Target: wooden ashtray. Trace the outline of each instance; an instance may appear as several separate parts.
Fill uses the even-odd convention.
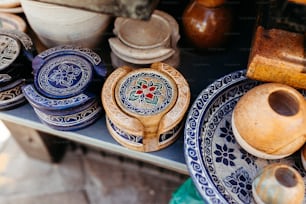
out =
[[[145,68],[135,69],[125,66],[117,68],[107,79],[104,84],[101,95],[103,106],[105,110],[107,119],[107,127],[112,136],[122,145],[134,150],[147,152],[152,151],[156,151],[169,145],[175,141],[182,126],[181,122],[188,108],[190,100],[190,92],[188,83],[182,75],[174,68],[164,63],[153,63],[150,68]]]
[[[287,85],[275,83],[267,83],[253,88],[242,97],[240,99],[234,109],[232,116],[232,126],[235,137],[239,144],[248,152],[258,157],[266,159],[279,159],[290,155],[297,151],[304,145],[306,138],[306,104],[303,95],[295,89]]]

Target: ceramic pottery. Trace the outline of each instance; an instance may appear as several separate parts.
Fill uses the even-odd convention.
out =
[[[28,79],[31,75],[31,60],[33,56],[34,52],[33,44],[30,38],[24,33],[18,30],[10,30],[0,29],[0,51],[1,49],[0,58],[0,110],[10,109],[22,104],[26,101],[22,92],[21,88],[25,83],[26,79]]]
[[[111,17],[109,15],[96,13],[78,9],[71,8],[30,0],[20,0],[27,19],[31,27],[37,35],[40,40],[47,48],[67,44],[72,44],[78,46],[92,48],[99,47],[99,43],[103,38],[104,32],[107,28],[110,22]]]
[[[263,83],[246,77],[246,70],[239,70],[226,75],[216,80],[205,88],[201,92],[190,107],[186,120],[184,131],[184,151],[186,164],[190,175],[197,190],[203,199],[203,203],[212,204],[218,203],[226,204],[230,203],[235,204],[255,203],[252,192],[252,183],[255,178],[261,169],[270,164],[275,163],[282,163],[291,166],[299,172],[303,178],[303,180],[306,184],[306,174],[299,160],[299,155],[295,154],[278,160],[269,160],[260,158],[252,155],[239,145],[233,133],[231,120],[233,111],[238,101],[251,89]],[[306,90],[299,90],[305,97],[306,95]],[[305,195],[303,203],[306,203],[306,197]],[[258,105],[256,111],[261,106]],[[278,134],[281,131],[277,130]]]
[[[305,144],[301,150],[301,161],[304,169],[306,172],[306,146]]]
[[[147,152],[158,150],[167,146],[174,142],[178,135],[181,126],[181,122],[188,107],[190,99],[190,93],[188,83],[178,71],[169,65],[162,63],[153,63],[150,68],[146,68],[134,69],[126,66],[116,69],[107,79],[104,84],[101,95],[102,101],[107,117],[107,127],[112,136],[121,144],[131,149]]]
[[[291,155],[303,146],[305,142],[306,128],[306,104],[303,95],[295,89],[286,85],[275,83],[267,83],[256,87],[247,92],[238,102],[233,112],[232,121],[233,132],[238,143],[247,151],[255,156],[267,159],[279,159]]]
[[[26,24],[24,20],[20,17],[16,15],[7,13],[0,13],[0,29],[14,30],[18,30],[24,32],[26,31]]]
[[[51,48],[41,53],[33,59],[32,65],[34,74],[34,80],[35,88],[43,95],[50,98],[56,98],[60,99],[67,98],[77,95],[85,91],[89,86],[93,78],[95,73],[101,77],[106,75],[106,69],[100,56],[89,49],[66,45]]]
[[[144,65],[166,60],[172,57],[177,51],[177,43],[180,37],[178,24],[172,16],[162,11],[155,10],[148,21],[144,21],[119,17],[115,20],[113,33],[118,37],[109,38],[109,43],[114,55],[128,64],[129,63],[137,65]],[[118,63],[112,62],[117,67]]]
[[[305,66],[305,37],[304,33],[299,33],[291,32],[281,29],[266,29],[262,26],[258,26],[255,33],[249,58],[247,71],[247,75],[249,78],[261,81],[281,83],[297,88],[306,89],[306,75],[304,74]]]
[[[203,49],[217,48],[218,47],[223,46],[227,38],[227,33],[229,33],[232,28],[233,18],[231,8],[221,5],[225,1],[214,1],[198,0],[194,0],[186,7],[182,16],[182,20],[184,31],[186,37],[196,48]]]
[[[20,0],[1,0],[0,3],[0,8],[12,8],[20,6]]]
[[[295,169],[290,166],[283,164],[278,163],[276,164],[268,165],[259,173],[252,183],[252,188],[253,196],[257,204],[266,204],[270,203],[285,204],[299,204],[303,203],[305,187],[304,186],[304,182],[301,176]]]
[[[54,111],[58,111],[62,112],[64,110],[72,110],[79,107],[86,105],[84,104],[92,103],[92,101],[96,100],[95,96],[94,95],[90,93],[86,94],[87,93],[82,93],[72,97],[63,99],[56,99],[48,98],[39,93],[32,84],[28,84],[28,85],[22,87],[22,90],[25,96],[31,105],[37,109],[43,110],[51,112]]]
[[[106,70],[104,65],[100,56],[88,48],[83,48],[70,45],[64,45],[48,49],[38,55],[33,59],[32,64],[34,79],[34,84],[29,84],[22,87],[23,92],[26,98],[33,108],[39,119],[45,124],[54,129],[68,131],[83,128],[95,122],[100,116],[102,112],[102,108],[100,102],[94,92],[96,88],[97,84],[91,84],[95,81],[99,81],[102,87],[103,82],[103,78],[106,74]]]
[[[65,111],[61,111],[55,112],[56,111],[49,112],[43,111],[38,109],[34,107],[34,110],[38,117],[42,122],[43,123],[50,127],[54,129],[65,131],[68,131],[77,130],[88,126],[95,122],[100,116],[102,112],[102,108],[101,107],[98,103],[97,101],[93,101],[93,102],[86,105],[87,106],[82,106],[77,109],[71,110],[69,109]]]
[[[22,104],[26,101],[22,92],[22,91],[21,87],[25,84],[25,80],[23,79],[19,79],[17,80],[12,82],[0,88],[0,110],[10,109]]]

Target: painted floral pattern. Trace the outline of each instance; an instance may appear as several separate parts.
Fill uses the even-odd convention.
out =
[[[230,122],[226,120],[225,122],[225,126],[220,128],[220,137],[225,138],[227,142],[229,142],[235,144],[236,142],[234,137],[233,134]]]
[[[235,166],[234,160],[236,159],[236,156],[233,154],[234,150],[233,148],[228,148],[226,144],[225,144],[222,146],[218,144],[216,144],[216,151],[215,149],[214,153],[216,156],[216,162],[219,163],[223,162],[222,163],[227,166]]]
[[[252,180],[249,175],[247,171],[242,167],[241,167],[238,169],[229,176],[227,176],[224,180],[225,185],[230,188],[233,193],[238,195],[239,199],[243,202],[241,203],[249,203],[251,202],[251,198]]]
[[[69,87],[73,85],[75,80],[77,80],[77,78],[81,73],[82,72],[80,68],[79,67],[75,67],[72,65],[64,64],[62,64],[57,67],[59,68],[52,71],[54,72],[50,75],[49,80],[56,83],[56,85],[60,85],[64,87]]]
[[[241,154],[241,159],[242,159],[247,162],[248,165],[252,165],[256,166],[255,162],[256,162],[257,157],[256,157],[244,150],[245,149],[240,148],[239,150]]]
[[[158,103],[158,99],[161,94],[160,89],[161,91],[162,85],[159,83],[154,83],[151,81],[147,82],[149,81],[143,80],[142,79],[137,81],[137,85],[133,87],[129,97],[129,100],[133,101],[138,100],[141,102],[144,102],[156,105]]]

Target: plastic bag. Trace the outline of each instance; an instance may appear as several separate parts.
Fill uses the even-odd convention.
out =
[[[191,178],[188,178],[172,195],[172,197],[169,203],[170,204],[201,204],[205,203],[203,200],[195,187]]]

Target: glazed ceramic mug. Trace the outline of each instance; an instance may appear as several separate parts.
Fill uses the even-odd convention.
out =
[[[297,151],[304,145],[306,138],[306,103],[302,94],[295,89],[287,85],[275,83],[267,83],[255,87],[250,90],[244,95],[240,99],[234,109],[232,116],[232,124],[234,136],[239,144],[248,152],[258,157],[266,159],[279,159],[290,155]]]

